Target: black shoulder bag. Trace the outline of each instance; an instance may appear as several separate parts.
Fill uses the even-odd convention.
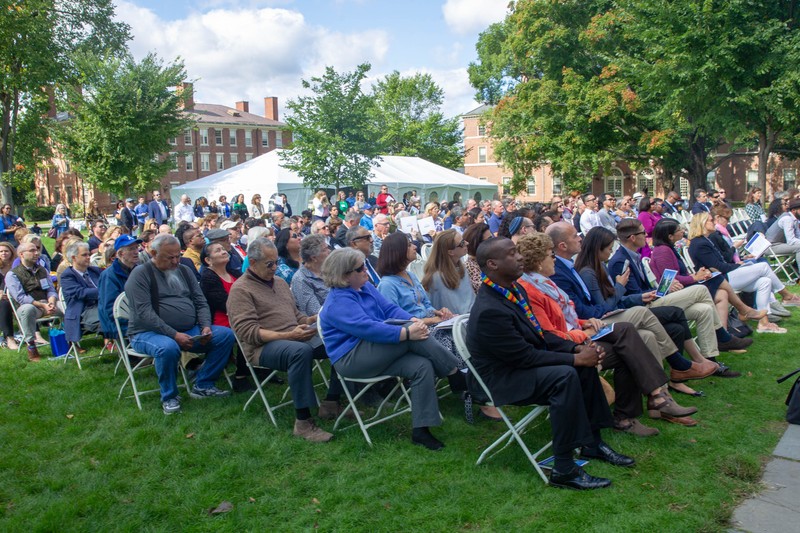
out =
[[[789,423],[800,425],[800,376],[795,381],[786,399],[787,411],[786,419]],[[800,373],[800,368],[777,379],[777,383],[781,383],[787,380],[796,374]]]

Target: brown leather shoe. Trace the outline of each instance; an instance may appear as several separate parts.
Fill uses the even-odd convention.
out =
[[[702,363],[698,363],[692,362],[689,370],[680,371],[671,368],[670,379],[671,381],[680,382],[690,380],[702,379],[711,375],[717,371],[718,365],[711,361],[706,360]]]
[[[294,426],[293,435],[308,441],[316,443],[328,442],[333,438],[333,434],[323,430],[317,426],[312,418],[305,420],[296,420]]]
[[[621,432],[625,432],[636,436],[643,437],[655,436],[661,434],[658,429],[643,425],[638,419],[629,419],[624,421],[618,420],[614,422],[614,429]]]
[[[33,362],[40,362],[41,358],[36,345],[34,344],[27,344],[28,361]]]
[[[325,420],[336,420],[343,411],[344,409],[338,402],[331,400],[323,400],[320,404],[318,414],[318,418]],[[357,420],[351,408],[345,413],[345,418],[352,420]]]
[[[679,417],[685,417],[693,414],[697,412],[697,407],[680,407],[667,392],[663,391],[653,396],[648,397],[647,403],[648,411],[648,415],[652,418],[656,419],[665,417],[665,416],[674,418]]]

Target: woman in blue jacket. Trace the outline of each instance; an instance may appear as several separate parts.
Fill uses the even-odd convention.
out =
[[[412,422],[412,442],[432,450],[440,450],[444,445],[430,433],[430,427],[442,425],[435,385],[437,379],[457,372],[457,359],[439,343],[429,337],[429,328],[421,321],[387,300],[370,284],[363,253],[353,248],[341,248],[332,252],[323,265],[322,278],[331,289],[319,317],[327,353],[335,369],[342,377],[367,378],[383,375],[400,376],[411,380]],[[387,320],[399,322],[389,324]]]

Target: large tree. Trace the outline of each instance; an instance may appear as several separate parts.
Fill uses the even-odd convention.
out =
[[[43,87],[73,83],[75,72],[73,54],[79,51],[87,51],[116,53],[123,50],[130,37],[128,26],[115,21],[113,0],[13,0],[4,2],[0,22],[0,202],[13,202],[9,172],[14,169],[15,135],[23,109],[36,107]]]
[[[598,173],[615,158],[646,164],[656,158],[665,170],[666,183],[686,172],[693,187],[704,186],[707,172],[721,163],[711,157],[724,142],[747,147],[759,138],[761,179],[765,178],[769,151],[782,142],[790,143],[797,138],[797,80],[800,72],[794,2],[763,3],[746,0],[680,0],[675,2],[579,0],[552,2],[518,0],[507,18],[482,34],[478,44],[479,61],[469,66],[470,79],[483,98],[498,104],[489,118],[502,162],[515,170],[515,185],[522,186],[527,170],[544,162],[568,176]]]
[[[399,72],[395,71],[374,84],[372,95],[375,101],[373,109],[376,128],[380,135],[379,142],[382,153],[389,155],[416,156],[443,166],[453,169],[463,166],[464,153],[461,144],[461,128],[457,117],[446,119],[441,111],[444,96],[444,92],[433,80],[429,74],[418,74],[408,77],[401,76]]]
[[[361,83],[370,69],[370,64],[360,64],[353,72],[338,73],[331,67],[327,67],[322,77],[312,77],[310,81],[302,80],[303,87],[310,90],[312,94],[288,101],[287,106],[292,113],[285,119],[293,134],[293,146],[279,154],[285,167],[296,172],[302,177],[305,186],[314,189],[322,187],[347,187],[362,188],[371,174],[371,167],[379,158],[380,146],[372,118],[374,99],[362,92]]]
[[[181,95],[174,89],[187,78],[182,61],[178,60],[166,65],[151,53],[138,63],[131,56],[99,58],[93,55],[85,55],[76,63],[82,74],[80,88],[69,88],[68,93],[68,108],[73,111],[68,119],[57,123],[53,130],[59,149],[84,180],[104,190],[123,195],[148,189],[158,184],[162,176],[175,165],[174,160],[159,157],[170,150],[169,138],[176,136],[191,125],[191,118],[182,111]]]

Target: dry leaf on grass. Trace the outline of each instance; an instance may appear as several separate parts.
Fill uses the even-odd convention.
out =
[[[316,505],[320,505],[320,501],[316,498],[312,498],[312,503]]]
[[[67,413],[66,418],[71,420],[72,419],[73,419],[75,415],[73,414],[68,414]]]
[[[249,497],[248,500],[250,503],[254,503],[256,502],[255,498],[251,497]]]
[[[215,508],[208,511],[210,515],[212,515],[230,512],[233,508],[233,504],[228,501],[223,501]]]
[[[185,438],[190,439],[194,437],[195,435],[195,433],[189,433],[185,435]]]

